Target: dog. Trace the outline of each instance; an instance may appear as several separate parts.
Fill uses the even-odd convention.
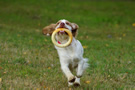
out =
[[[80,78],[82,77],[83,73],[85,70],[89,65],[87,62],[88,60],[87,58],[83,58],[83,55],[84,51],[82,46],[80,42],[81,41],[76,40],[76,38],[78,31],[79,26],[75,23],[72,23],[64,19],[61,20],[60,20],[55,24],[51,24],[48,26],[47,26],[42,30],[43,34],[48,35],[46,36],[51,36],[54,30],[59,28],[63,28],[67,29],[71,31],[73,36],[73,39],[70,45],[66,47],[62,48],[55,46],[56,49],[58,53],[60,61],[61,67],[62,70],[66,77],[67,77],[68,81],[68,86],[72,86],[72,85],[76,86],[80,86],[81,85],[80,82]],[[60,45],[61,44],[66,43],[68,40],[68,35],[67,33],[63,31],[59,31],[56,35],[56,39]],[[74,69],[76,69],[76,76],[73,75],[71,71]]]

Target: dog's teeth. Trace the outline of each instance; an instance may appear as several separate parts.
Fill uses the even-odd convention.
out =
[[[65,31],[60,31],[62,33]]]

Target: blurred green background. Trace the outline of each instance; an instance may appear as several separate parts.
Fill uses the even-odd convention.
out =
[[[0,87],[2,90],[11,89],[61,89],[81,89],[79,88],[87,89],[93,88],[98,89],[102,88],[119,89],[124,89],[135,88],[135,25],[135,4],[134,0],[127,0],[123,1],[109,0],[107,1],[101,0],[102,1],[86,0],[39,0],[0,0]],[[68,88],[67,81],[60,68],[59,59],[56,51],[51,41],[50,37],[42,35],[42,28],[52,23],[56,23],[59,19],[66,19],[79,25],[79,33],[77,39],[81,41],[85,51],[84,56],[89,58],[90,67],[86,71],[83,76],[81,80],[81,87],[77,88],[73,87]]]

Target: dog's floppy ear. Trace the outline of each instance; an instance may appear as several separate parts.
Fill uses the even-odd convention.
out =
[[[72,33],[75,38],[77,35],[79,26],[75,23],[71,23],[72,25]]]
[[[50,25],[43,28],[42,32],[44,35],[51,36],[54,30],[55,30],[56,24],[50,24]]]

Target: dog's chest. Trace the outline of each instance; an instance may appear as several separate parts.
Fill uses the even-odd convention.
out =
[[[57,49],[60,59],[61,58],[69,59],[70,62],[78,62],[79,60],[80,54],[79,56],[79,51],[78,51],[76,46],[69,46],[69,47],[61,49]]]
[[[61,62],[61,60],[65,62],[71,63],[76,62],[74,63],[78,63],[78,60],[79,62],[82,58],[83,53],[83,49],[81,44],[78,40],[77,41],[74,37],[73,40],[70,46],[64,48],[60,48],[56,46],[55,47],[57,50],[60,60]]]
[[[75,60],[77,59],[78,55],[76,48],[77,47],[72,48],[74,47],[68,47],[70,48],[66,48],[66,50],[62,53],[66,52],[66,54],[70,59]]]

